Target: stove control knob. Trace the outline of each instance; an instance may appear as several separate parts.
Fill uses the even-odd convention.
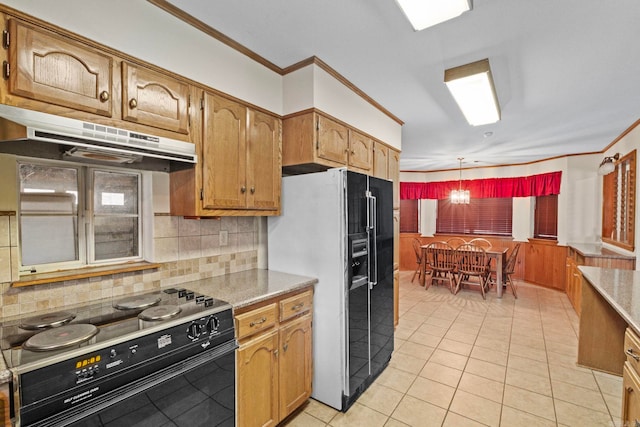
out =
[[[191,291],[187,291],[185,294],[185,297],[187,301],[190,301],[194,299],[195,297],[195,293]]]
[[[202,330],[202,325],[198,323],[194,322],[188,327],[187,333],[188,331],[188,337],[192,339],[196,338],[201,334]]]
[[[111,349],[110,352],[110,358],[114,359],[117,355],[117,353],[115,349]]]
[[[207,321],[207,328],[209,333],[212,333],[217,331],[220,324],[220,322],[218,318],[214,316],[211,316]]]

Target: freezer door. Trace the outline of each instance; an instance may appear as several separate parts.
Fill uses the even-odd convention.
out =
[[[375,280],[372,280],[375,284],[370,291],[370,338],[371,370],[372,380],[379,375],[389,362],[394,346],[393,301],[393,212],[392,181],[369,177],[369,192],[375,200],[375,229],[370,233],[371,247],[371,252],[375,253]]]

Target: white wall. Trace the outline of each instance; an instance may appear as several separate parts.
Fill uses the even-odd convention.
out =
[[[401,151],[401,125],[372,105],[317,65],[312,64],[291,73],[284,77],[284,115],[315,107],[324,112],[337,118],[362,131],[371,135]]]
[[[566,157],[520,166],[462,169],[462,180],[471,179],[496,178],[527,176],[558,171],[562,171],[562,179],[560,193],[558,197],[558,242],[562,245],[579,242],[586,243],[600,241],[601,179],[597,173],[597,168],[602,158],[599,154]],[[533,235],[533,216],[534,202],[533,198],[514,198],[512,230],[514,239],[518,241],[524,241]],[[400,172],[400,182],[430,182],[459,180],[459,170],[436,172]],[[421,234],[432,236],[435,232],[437,204],[435,200],[421,202]]]

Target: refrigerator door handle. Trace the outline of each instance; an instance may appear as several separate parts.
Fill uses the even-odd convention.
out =
[[[368,231],[373,238],[373,248],[370,249],[371,256],[369,261],[370,271],[369,275],[371,284],[369,288],[373,288],[377,283],[377,210],[377,198],[367,191],[367,197],[369,202],[368,209],[370,226]]]

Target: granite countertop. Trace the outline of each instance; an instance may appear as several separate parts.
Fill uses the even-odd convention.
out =
[[[570,243],[567,245],[577,251],[581,255],[587,257],[613,258],[624,259],[635,259],[635,256],[626,254],[607,248],[603,247],[602,243]]]
[[[180,286],[193,291],[229,302],[235,309],[247,306],[316,284],[319,281],[315,278],[262,269],[254,269],[200,280],[182,283]],[[0,385],[11,381],[11,374],[6,365],[4,358],[0,354]]]
[[[310,277],[290,274],[277,271],[261,269],[255,269],[189,282],[184,282],[181,286],[199,293],[227,301],[236,309],[244,307],[290,292],[315,284],[318,280]]]
[[[587,266],[578,266],[584,278],[589,281],[597,292],[601,294],[621,316],[636,333],[640,335],[640,272],[633,270],[611,269]]]

